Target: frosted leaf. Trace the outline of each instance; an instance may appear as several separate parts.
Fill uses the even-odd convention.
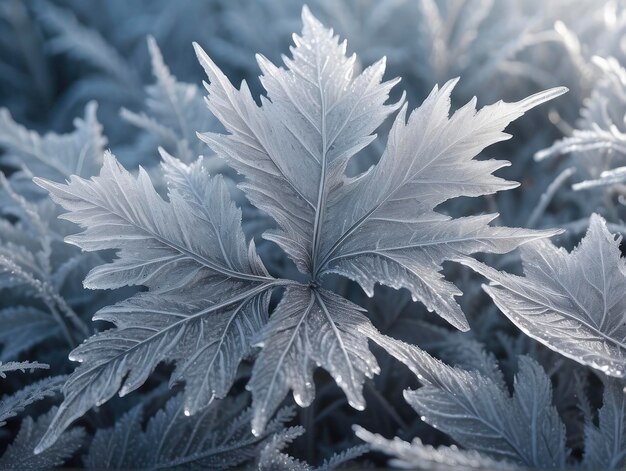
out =
[[[498,378],[475,371],[469,371],[449,366],[417,347],[380,335],[373,340],[408,367],[425,386],[415,391],[405,390],[404,397],[425,422],[450,435],[459,445],[498,460],[502,460],[532,468],[561,468],[565,465],[569,452],[565,445],[565,427],[552,403],[552,388],[549,378],[537,362],[526,356],[519,357],[518,370],[514,383],[514,392],[511,396],[506,385]]]
[[[565,428],[552,402],[552,389],[549,379],[541,367],[528,357],[520,357],[518,373],[515,378],[514,393],[512,398],[505,387],[478,373],[449,368],[441,372],[433,372],[436,380],[415,391],[405,391],[405,397],[427,423],[448,434],[460,445],[496,459],[508,461],[532,468],[563,468],[568,454],[565,445]]]
[[[6,378],[6,373],[9,372],[19,371],[24,372],[28,371],[32,372],[36,369],[48,369],[49,365],[36,362],[32,362],[28,361],[17,362],[16,361],[4,363],[0,362],[0,378]]]
[[[17,306],[0,309],[0,343],[2,347],[1,359],[15,358],[22,352],[29,349],[36,344],[42,342],[50,337],[58,336],[60,332],[58,326],[52,317],[47,313],[33,307],[25,306]]]
[[[34,420],[30,417],[25,417],[15,438],[0,458],[0,469],[50,469],[60,467],[81,447],[86,436],[85,430],[81,428],[73,428],[62,435],[58,441],[50,448],[40,454],[34,454],[34,448],[49,426],[56,411],[56,407]]]
[[[56,376],[52,377],[48,377],[26,386],[15,393],[11,395],[0,398],[0,427],[4,426],[7,419],[14,417],[23,411],[25,407],[39,400],[56,395],[60,389],[62,384],[66,377],[62,376]]]
[[[328,471],[336,469],[345,463],[357,458],[369,450],[369,446],[365,445],[351,447],[326,459],[322,465],[315,468],[304,462],[294,458],[283,451],[293,440],[301,436],[305,431],[303,427],[299,426],[295,426],[284,429],[273,435],[262,448],[259,454],[257,462],[257,468],[261,471]]]
[[[501,131],[528,110],[567,91],[563,88],[551,89],[516,103],[499,102],[476,112],[475,99],[449,117],[450,95],[456,80],[436,88],[405,123],[405,109],[396,117],[385,151],[378,164],[357,178],[347,179],[344,174],[348,160],[373,141],[375,128],[402,103],[384,106],[394,81],[380,83],[385,65],[381,60],[353,78],[353,59],[345,56],[345,47],[304,8],[303,13],[304,35],[294,37],[293,58],[284,58],[285,68],[277,67],[260,55],[258,59],[267,96],[258,108],[245,82],[237,91],[201,48],[195,48],[209,79],[207,104],[230,134],[203,133],[199,136],[220,156],[247,178],[241,186],[251,202],[271,215],[281,229],[265,233],[266,238],[277,243],[292,258],[300,270],[316,279],[332,271],[356,280],[370,296],[376,282],[410,290],[415,300],[420,300],[459,329],[468,329],[467,321],[453,297],[461,293],[441,276],[441,263],[457,253],[506,252],[526,242],[555,233],[488,226],[496,215],[452,219],[434,211],[435,206],[449,199],[462,196],[478,196],[512,188],[518,185],[491,175],[508,162],[472,160],[483,148],[510,137]]]
[[[416,437],[410,442],[404,441],[397,437],[390,440],[378,434],[374,434],[358,426],[353,426],[357,436],[369,444],[373,450],[388,454],[391,458],[389,464],[395,468],[414,469],[438,470],[442,471],[464,469],[518,469],[515,465],[502,461],[492,459],[473,450],[461,450],[454,445],[434,447],[430,445],[423,444],[421,440]]]
[[[257,340],[264,347],[257,359],[248,387],[252,391],[254,412],[252,423],[253,431],[259,433],[290,389],[298,405],[304,407],[310,405],[315,395],[313,372],[318,365],[328,371],[345,393],[351,406],[361,410],[365,408],[362,389],[365,379],[380,372],[375,358],[368,348],[367,335],[375,336],[375,330],[359,306],[355,305],[333,293],[323,290],[312,290],[307,287],[288,287],[280,303]]]
[[[572,131],[571,135],[558,140],[551,146],[536,153],[534,158],[539,161],[562,154],[573,154],[586,171],[585,180],[572,186],[574,190],[581,190],[601,186],[608,186],[623,182],[623,167],[626,162],[626,127],[624,119],[626,115],[626,71],[615,58],[601,58],[596,56],[592,59],[600,73],[591,94],[585,102],[577,128]]]
[[[18,302],[28,303],[30,298],[37,307],[14,305],[0,310],[0,327],[7,328],[0,333],[0,343],[3,343],[2,357],[11,358],[11,352],[20,352],[52,336],[62,333],[70,346],[74,346],[74,335],[85,336],[88,332],[84,324],[61,294],[64,273],[85,262],[86,257],[75,253],[68,255],[66,247],[55,243],[62,239],[61,230],[53,219],[57,212],[48,199],[31,202],[15,192],[13,187],[0,172],[0,201],[2,205],[0,211],[0,289],[23,296],[16,298]],[[16,218],[16,222],[12,223],[1,216]],[[76,262],[68,266],[64,263],[72,259]]]
[[[85,285],[91,288],[115,288],[127,285],[144,285],[150,289],[99,311],[94,318],[114,322],[116,328],[96,335],[74,350],[69,357],[82,363],[64,385],[65,398],[49,431],[38,450],[48,447],[72,421],[94,406],[111,398],[117,391],[126,394],[141,386],[160,361],[173,360],[177,366],[171,381],[183,380],[188,383],[185,392],[185,407],[192,412],[205,407],[215,395],[223,398],[232,384],[239,361],[250,352],[249,338],[261,328],[267,315],[268,290],[281,283],[267,274],[251,243],[248,247],[240,227],[240,211],[234,206],[221,177],[212,178],[200,167],[181,167],[191,173],[187,179],[169,181],[169,202],[164,201],[156,192],[143,168],[136,179],[123,169],[111,154],[107,154],[101,174],[89,180],[74,176],[66,185],[37,179],[38,184],[48,189],[53,199],[69,211],[64,217],[80,225],[86,230],[66,239],[84,250],[116,249],[119,256],[110,263],[96,267],[86,276]],[[195,192],[195,199],[186,199],[188,192]],[[202,238],[191,237],[202,233]]]
[[[165,407],[150,418],[145,429],[141,429],[144,409],[141,403],[119,419],[113,428],[98,430],[85,458],[85,466],[95,469],[158,469],[185,468],[226,469],[241,465],[257,456],[261,448],[276,434],[282,433],[286,423],[293,418],[293,409],[282,409],[260,437],[251,435],[249,425],[252,410],[244,408],[241,400],[216,401],[203,411],[190,417],[184,415],[184,401],[182,395],[177,395],[166,403]]]
[[[102,127],[96,117],[97,104],[92,102],[87,105],[84,118],[74,120],[75,130],[67,134],[50,133],[41,135],[14,122],[7,110],[0,110],[0,145],[5,152],[0,159],[0,165],[15,169],[10,178],[0,175],[0,288],[9,288],[15,297],[0,313],[0,341],[3,345],[2,358],[14,358],[20,353],[51,337],[63,335],[70,346],[75,346],[81,338],[88,334],[88,329],[74,311],[74,302],[79,295],[86,305],[93,300],[78,286],[65,284],[67,277],[91,264],[96,257],[80,254],[77,250],[59,243],[67,232],[67,225],[56,220],[57,210],[48,198],[42,199],[43,193],[31,181],[33,175],[59,181],[73,174],[92,176],[102,163],[103,149],[107,141],[102,134]]]
[[[65,53],[78,60],[89,64],[114,78],[119,84],[120,88],[124,87],[129,91],[138,91],[138,79],[134,71],[118,51],[109,44],[97,30],[86,27],[80,23],[72,11],[64,8],[59,8],[52,3],[46,2],[38,6],[38,17],[48,30],[52,31],[54,35],[47,45],[51,52],[58,54]]]
[[[152,62],[152,69],[156,82],[146,88],[146,99],[143,112],[137,113],[122,108],[121,116],[130,123],[146,131],[155,138],[156,142],[170,151],[184,162],[191,163],[201,154],[201,142],[196,135],[196,130],[208,131],[216,127],[216,119],[207,109],[200,90],[196,85],[178,81],[171,73],[165,62],[155,39],[151,35],[148,39],[148,47]]]
[[[312,471],[312,468],[306,463],[295,458],[282,451],[294,440],[305,433],[305,429],[299,425],[294,427],[290,427],[274,435],[261,450],[257,462],[257,468],[261,471]]]
[[[59,181],[72,175],[78,175],[86,177],[96,174],[102,162],[102,158],[107,140],[102,133],[102,127],[96,118],[97,105],[94,101],[86,105],[84,118],[74,120],[75,131],[68,134],[60,134],[50,133],[42,136],[20,125],[13,120],[8,110],[0,108],[0,146],[7,151],[0,158],[0,163],[20,169],[25,164],[31,173],[39,177]]]
[[[585,439],[583,465],[589,469],[623,469],[624,462],[626,457],[626,396],[623,382],[612,378],[605,378],[604,383],[603,403],[598,414],[598,426],[589,420],[585,425],[584,431]]]
[[[521,277],[492,269],[476,261],[467,259],[463,262],[488,278],[492,284],[483,287],[504,314],[524,332],[554,350],[580,363],[594,367],[609,375],[621,377],[626,376],[626,326],[623,321],[626,310],[626,266],[619,249],[621,238],[617,238],[608,231],[605,221],[599,215],[592,215],[588,232],[579,245],[570,253],[546,240],[533,242],[521,248],[525,276]]]

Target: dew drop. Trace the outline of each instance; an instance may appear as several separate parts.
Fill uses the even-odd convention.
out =
[[[294,393],[294,399],[298,406],[302,407],[306,407],[307,405],[304,400],[302,396],[298,393]]]
[[[189,409],[185,408],[184,411],[184,415],[188,417],[192,414],[191,413]]]
[[[359,411],[361,411],[365,410],[365,406],[363,404],[355,402],[352,400],[348,400],[348,404],[353,408]]]

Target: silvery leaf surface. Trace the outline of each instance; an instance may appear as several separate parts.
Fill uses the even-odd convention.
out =
[[[570,253],[546,240],[536,241],[521,248],[525,276],[518,276],[492,269],[476,261],[467,259],[463,262],[488,278],[492,283],[483,287],[504,314],[524,332],[554,350],[582,364],[596,368],[611,376],[623,377],[626,373],[626,326],[623,321],[626,310],[626,265],[619,249],[621,238],[611,234],[601,216],[593,215],[586,235],[575,249]]]

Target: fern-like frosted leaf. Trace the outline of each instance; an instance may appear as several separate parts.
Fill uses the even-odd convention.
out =
[[[196,130],[207,131],[216,128],[216,119],[207,109],[200,91],[196,85],[180,82],[171,73],[164,60],[156,41],[153,37],[148,37],[148,47],[152,61],[152,67],[156,82],[146,89],[147,97],[145,105],[145,112],[138,114],[126,109],[121,112],[122,117],[131,123],[147,131],[155,137],[158,143],[168,149],[184,162],[191,163],[201,154],[200,149],[201,142],[196,135]]]
[[[593,60],[600,72],[591,94],[581,111],[581,117],[579,121],[579,128],[572,131],[572,135],[556,141],[551,147],[537,152],[534,157],[538,161],[561,154],[594,151],[596,155],[587,162],[590,170],[601,166],[599,159],[602,154],[609,151],[615,151],[623,157],[626,153],[626,137],[624,133],[624,94],[626,90],[626,71],[615,57],[607,59],[595,56]]]
[[[488,226],[497,215],[473,216],[455,219],[433,211],[436,206],[449,199],[462,196],[472,197],[513,188],[516,184],[491,175],[494,171],[509,164],[503,161],[472,159],[484,148],[511,136],[502,132],[507,125],[526,111],[565,92],[563,88],[548,90],[516,103],[499,102],[476,111],[474,100],[449,117],[450,95],[456,81],[447,82],[440,90],[436,87],[420,107],[405,121],[405,110],[400,112],[390,133],[386,149],[379,163],[368,172],[349,182],[329,199],[329,218],[342,223],[328,224],[321,252],[323,271],[339,273],[357,281],[371,297],[376,282],[399,288],[408,288],[414,299],[422,301],[429,310],[434,310],[458,329],[468,330],[467,322],[454,297],[460,294],[459,290],[441,276],[441,263],[459,253],[468,254],[482,252],[505,253],[522,244],[554,233]]]
[[[272,216],[281,228],[264,235],[282,247],[304,273],[315,271],[315,258],[324,232],[322,227],[327,196],[333,187],[340,184],[348,160],[376,137],[372,133],[398,105],[385,106],[389,91],[398,81],[380,83],[386,66],[383,59],[354,77],[355,56],[346,57],[346,42],[340,43],[331,30],[327,30],[305,7],[302,15],[304,26],[302,36],[294,36],[293,58],[284,58],[286,69],[278,67],[262,56],[256,56],[262,72],[261,82],[267,91],[267,99],[263,99],[261,108],[257,107],[246,84],[237,91],[203,50],[196,45],[198,57],[210,80],[208,103],[210,109],[231,134],[227,135],[205,133],[200,136],[215,151],[247,179],[242,187],[252,202]]]
[[[184,414],[184,401],[181,394],[168,401],[164,408],[149,420],[145,432],[142,428],[143,407],[139,405],[123,416],[113,428],[98,430],[85,460],[86,467],[98,469],[161,469],[182,468],[225,469],[240,465],[254,458],[262,447],[274,434],[281,433],[285,425],[293,416],[293,411],[287,408],[280,411],[261,437],[251,435],[249,425],[251,410],[242,408],[242,401],[232,400],[217,401],[201,412],[190,417]]]
[[[256,468],[261,471],[328,471],[336,469],[343,464],[361,456],[369,450],[369,446],[365,445],[351,447],[326,459],[322,465],[315,468],[306,463],[291,456],[283,451],[292,441],[304,434],[305,430],[302,426],[293,426],[280,431],[272,436],[263,447],[258,455]]]
[[[44,398],[53,396],[57,394],[66,378],[65,376],[56,376],[46,378],[31,384],[19,390],[15,393],[9,396],[5,396],[0,399],[0,427],[4,426],[7,419],[14,417],[21,412],[29,405]]]
[[[598,426],[591,422],[585,423],[585,443],[583,464],[589,469],[623,469],[626,456],[626,395],[624,391],[624,384],[619,380],[608,378],[604,382],[603,404],[598,414]]]
[[[316,469],[320,471],[330,471],[342,467],[344,464],[349,463],[370,451],[370,446],[366,444],[364,445],[359,445],[353,446],[335,454],[324,461],[322,465]],[[349,466],[343,466],[348,468]]]
[[[20,350],[26,349],[49,337],[62,331],[69,345],[75,345],[73,331],[82,336],[87,335],[88,329],[60,293],[64,272],[72,269],[72,264],[68,266],[62,261],[74,260],[78,263],[84,263],[87,258],[70,250],[65,246],[55,243],[60,242],[64,228],[59,226],[54,218],[58,214],[49,199],[39,199],[32,203],[16,192],[12,184],[0,172],[0,194],[3,216],[16,219],[15,224],[0,218],[0,289],[10,289],[18,295],[18,302],[28,303],[28,296],[32,297],[38,307],[16,305],[0,310],[0,326],[7,327],[0,335],[0,339],[10,348],[2,353],[7,356],[14,347]],[[79,150],[68,144],[64,149],[70,154]],[[19,327],[19,332],[8,338]],[[48,323],[42,318],[48,315]],[[20,339],[24,339],[23,343],[17,344]],[[47,333],[43,330],[48,326]],[[40,310],[45,309],[47,314]]]
[[[252,244],[247,245],[240,226],[241,215],[230,199],[223,180],[219,177],[211,179],[201,167],[178,165],[178,172],[187,173],[187,179],[169,178],[169,202],[164,201],[155,191],[145,171],[141,169],[137,178],[130,176],[109,153],[99,176],[88,180],[73,176],[67,185],[40,180],[35,181],[50,191],[52,198],[70,212],[64,216],[86,229],[81,233],[67,239],[85,250],[118,249],[118,257],[113,262],[94,268],[84,282],[90,288],[113,288],[129,285],[144,285],[150,289],[115,305],[104,307],[94,318],[113,322],[117,327],[94,336],[72,352],[71,358],[83,363],[71,376],[64,387],[65,398],[49,431],[38,450],[48,447],[70,423],[93,406],[109,399],[119,390],[123,395],[141,386],[160,360],[174,361],[177,365],[171,381],[185,380],[185,407],[190,414],[206,406],[215,395],[222,397],[228,392],[240,360],[249,353],[251,336],[260,330],[267,316],[268,291],[281,282],[269,277]]]
[[[609,170],[603,171],[597,179],[589,179],[572,185],[572,189],[576,191],[595,187],[608,186],[622,183],[626,181],[626,167],[622,166]]]
[[[305,429],[299,425],[294,427],[290,427],[274,435],[265,445],[261,450],[257,462],[257,468],[261,471],[312,471],[312,468],[308,464],[289,455],[282,450],[292,442],[305,433]]]
[[[41,363],[35,362],[25,361],[20,362],[10,362],[4,363],[0,362],[0,378],[5,378],[7,372],[20,371],[24,373],[27,371],[33,372],[36,369],[49,369],[49,365]]]
[[[502,461],[495,460],[481,454],[474,450],[461,450],[454,445],[434,447],[423,443],[417,436],[409,443],[397,437],[390,440],[378,434],[372,433],[359,426],[353,426],[356,435],[371,446],[372,450],[384,453],[391,457],[389,464],[394,467],[408,469],[444,470],[473,469],[518,469],[515,465]]]
[[[540,365],[528,357],[520,357],[512,398],[503,380],[479,372],[450,367],[418,347],[394,340],[382,335],[372,337],[374,341],[411,369],[425,386],[415,391],[406,390],[404,396],[426,422],[448,434],[462,446],[493,458],[532,468],[559,468],[564,466],[569,452],[565,445],[565,428],[552,402],[552,387],[549,379]]]
[[[97,30],[89,28],[79,22],[75,15],[69,10],[58,7],[50,3],[42,3],[38,9],[39,18],[47,28],[56,34],[48,44],[53,53],[65,53],[77,59],[93,66],[110,75],[126,87],[138,90],[138,80],[133,70],[119,53],[102,36]]]
[[[0,109],[0,145],[8,152],[0,158],[1,163],[18,168],[25,164],[33,175],[43,178],[60,181],[72,175],[89,176],[96,174],[102,162],[102,157],[107,141],[102,132],[102,127],[96,116],[97,106],[96,102],[91,102],[86,106],[84,118],[74,120],[75,131],[68,134],[60,134],[50,133],[42,136],[16,123],[6,109]]]
[[[621,238],[616,238],[608,230],[605,222],[599,215],[592,215],[589,230],[578,247],[569,254],[565,249],[556,247],[548,241],[536,241],[521,248],[525,276],[521,277],[494,270],[473,260],[463,261],[488,278],[492,283],[484,288],[505,315],[523,331],[552,349],[578,362],[599,369],[609,375],[621,377],[626,374],[626,326],[623,321],[626,308],[626,266],[619,249]]]
[[[602,151],[607,152],[612,151],[620,154],[626,157],[626,135],[613,125],[606,129],[601,128],[596,124],[592,124],[591,129],[579,130],[575,130],[572,136],[565,138],[554,143],[550,148],[540,151],[535,154],[535,159],[539,161],[546,159],[555,155],[565,154],[575,152]]]
[[[294,286],[287,288],[283,298],[258,338],[259,343],[264,347],[258,357],[248,387],[252,391],[254,411],[252,426],[254,433],[261,433],[269,419],[290,389],[297,404],[303,407],[310,405],[315,395],[313,372],[318,365],[328,371],[345,393],[352,407],[362,410],[365,406],[362,390],[365,379],[380,372],[375,358],[368,348],[368,338],[375,330],[359,306],[355,305],[333,293],[323,290],[313,290],[307,287]]]
[[[143,404],[134,407],[117,420],[113,428],[102,428],[97,430],[91,442],[88,452],[83,460],[86,467],[90,469],[120,469],[138,467],[144,458],[142,421],[143,417]]]
[[[565,428],[552,402],[552,389],[550,381],[540,365],[528,357],[520,357],[518,373],[515,378],[514,393],[512,398],[503,386],[480,374],[447,367],[432,372],[434,381],[415,391],[405,391],[405,398],[421,415],[423,420],[446,433],[461,445],[496,459],[509,461],[524,466],[538,468],[563,468],[568,454],[565,444]]]
[[[62,435],[58,441],[51,447],[39,454],[34,454],[34,448],[48,428],[56,412],[56,407],[34,420],[30,417],[26,417],[22,422],[18,433],[13,442],[7,449],[0,459],[0,468],[5,469],[50,469],[60,467],[81,447],[86,435],[85,430],[81,428],[73,428]]]

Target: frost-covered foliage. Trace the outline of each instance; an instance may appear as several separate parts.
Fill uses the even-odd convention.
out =
[[[96,7],[80,0],[4,0],[0,8],[0,468],[86,467],[96,469],[175,468],[331,469],[345,465],[438,469],[555,468],[622,469],[626,460],[625,264],[621,256],[626,180],[626,4],[621,0],[319,0],[303,1],[260,0],[106,1]]]

